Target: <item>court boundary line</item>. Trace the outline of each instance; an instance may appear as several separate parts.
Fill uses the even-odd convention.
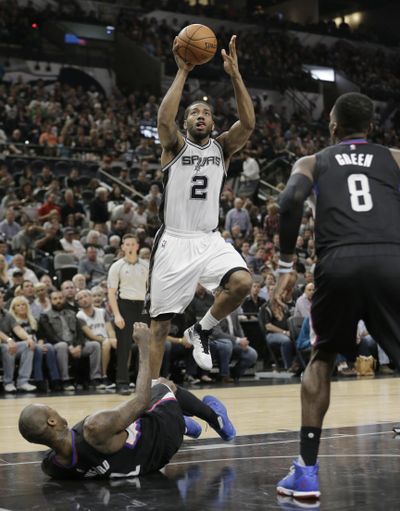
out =
[[[200,445],[191,449],[180,449],[177,453],[177,455],[184,452],[192,452],[203,450],[213,450],[223,448],[232,448],[258,446],[283,444],[298,443],[299,439],[295,439],[291,440],[280,440],[276,441],[241,444],[214,444]],[[331,436],[321,437],[321,441],[326,440],[371,436],[382,435],[390,433],[393,433],[391,429],[386,431],[351,434],[339,434]],[[293,455],[287,456],[274,456],[270,456],[243,458],[230,458],[217,460],[204,460],[207,461],[233,461],[237,459],[265,459],[272,458],[293,458]],[[16,466],[21,465],[41,464],[42,460],[18,462],[7,462],[4,459],[5,463],[0,463],[0,467]],[[363,455],[320,455],[320,457],[344,457],[348,456],[359,457],[367,456],[384,457],[400,457],[400,455]],[[166,466],[181,464],[196,463],[203,463],[203,461],[191,460],[193,461],[178,462],[178,461],[170,463]],[[39,453],[43,453],[47,451],[36,451]],[[19,455],[24,453],[15,453]]]

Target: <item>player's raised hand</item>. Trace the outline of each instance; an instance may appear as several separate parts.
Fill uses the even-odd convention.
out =
[[[175,60],[179,69],[189,72],[196,66],[194,65],[184,61],[179,54],[178,51],[180,47],[179,42],[177,37],[175,37],[173,44],[172,50],[174,55]]]
[[[278,279],[270,301],[271,310],[274,311],[274,309],[285,309],[286,305],[284,301],[285,295],[291,283],[291,273],[280,273]]]
[[[133,332],[133,339],[138,347],[141,348],[148,348],[150,343],[150,330],[148,326],[144,323],[136,322],[134,323]]]
[[[224,64],[224,69],[227,74],[232,77],[239,74],[238,58],[237,57],[236,43],[237,35],[232,35],[229,45],[229,55],[224,48],[221,51],[221,55],[223,59]]]

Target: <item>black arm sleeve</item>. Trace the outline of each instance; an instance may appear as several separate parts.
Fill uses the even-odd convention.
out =
[[[280,227],[279,231],[280,239],[280,249],[282,254],[294,254],[296,243],[303,213],[303,208],[304,202],[311,193],[313,182],[303,174],[296,173],[292,175],[289,180],[285,189],[281,194],[278,201],[280,208]]]

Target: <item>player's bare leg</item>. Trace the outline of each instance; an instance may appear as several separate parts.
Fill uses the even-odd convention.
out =
[[[294,462],[289,474],[278,483],[277,488],[278,493],[299,498],[320,498],[317,457],[318,455],[321,431],[324,417],[329,407],[330,399],[331,376],[337,354],[317,350],[313,355],[304,373],[301,387],[302,421],[300,437],[300,458]]]
[[[236,271],[230,276],[226,285],[217,292],[214,303],[210,310],[211,315],[217,320],[219,321],[227,316],[238,307],[240,306],[246,296],[250,293],[252,282],[252,278],[249,272],[245,271]]]
[[[304,373],[301,385],[302,421],[302,427],[311,427],[321,429],[324,417],[329,407],[330,399],[331,376],[336,357],[336,354],[326,353],[321,357],[321,351],[317,351],[312,357]]]
[[[212,360],[209,348],[209,336],[212,329],[215,326],[224,318],[238,307],[250,292],[252,281],[250,273],[243,269],[238,269],[227,275],[226,283],[222,278],[222,285],[216,294],[215,301],[211,308],[199,322],[185,330],[184,335],[189,342],[193,345],[193,356],[197,364],[204,370],[211,370],[212,366]]]
[[[169,331],[170,325],[170,320],[160,321],[151,320],[150,330],[151,334],[150,341],[150,370],[152,379],[155,379],[159,377],[161,367],[164,353],[165,342]]]

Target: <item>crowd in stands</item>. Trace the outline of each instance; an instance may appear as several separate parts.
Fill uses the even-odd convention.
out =
[[[316,65],[332,67],[341,72],[351,81],[360,87],[361,91],[376,99],[386,100],[390,98],[398,100],[400,59],[397,53],[386,54],[381,48],[356,47],[348,41],[340,39],[331,48],[322,42],[314,47],[303,45],[299,39],[285,31],[263,26],[258,30],[243,32],[238,36],[238,53],[241,69],[250,82],[263,87],[284,91],[289,87],[307,91],[317,91],[317,84],[307,71],[303,70],[303,65]],[[165,59],[172,67],[173,61],[171,50],[173,40],[182,27],[177,24],[173,29],[164,21],[158,22],[155,18],[143,19],[138,16],[121,16],[119,28],[132,39],[142,44],[149,54]],[[220,26],[217,36],[219,48],[227,48],[232,32]],[[208,66],[214,65],[221,68],[222,62],[218,54]]]
[[[134,233],[139,243],[139,258],[149,259],[154,237],[160,225],[158,213],[161,202],[163,176],[159,166],[160,146],[153,136],[160,98],[136,91],[126,95],[116,89],[107,97],[95,89],[85,90],[58,82],[47,84],[41,81],[31,84],[17,78],[14,83],[0,83],[0,331],[3,385],[6,392],[60,390],[71,391],[89,384],[94,388],[113,390],[116,336],[107,296],[106,270],[114,260],[122,255],[120,248],[124,234]],[[303,352],[309,350],[312,334],[309,326],[300,343],[296,344],[298,331],[308,317],[313,289],[313,271],[316,260],[311,210],[306,207],[298,239],[292,290],[286,295],[287,307],[285,311],[270,311],[268,301],[276,281],[279,253],[279,211],[274,196],[261,201],[257,192],[260,177],[267,175],[279,187],[286,178],[292,159],[319,151],[329,143],[326,118],[314,123],[307,115],[295,114],[289,117],[285,109],[277,110],[271,103],[264,109],[256,97],[257,128],[245,149],[231,161],[231,175],[239,180],[230,179],[222,191],[220,209],[220,229],[225,240],[241,253],[254,277],[251,293],[242,306],[214,331],[210,349],[219,368],[219,379],[224,383],[238,381],[259,357],[297,375],[304,364]],[[183,367],[188,383],[212,382],[215,375],[202,372],[193,362],[190,348],[183,338],[183,331],[209,308],[214,298],[199,286],[193,301],[184,315],[175,319],[167,342],[162,374],[180,379]],[[237,115],[228,98],[211,98],[216,124],[215,136],[232,124]],[[384,126],[377,110],[371,140],[389,145],[399,146],[395,118],[392,126]],[[359,337],[364,353],[375,353],[375,345],[366,332],[364,328]],[[179,113],[180,121],[186,105],[196,98],[185,92]],[[243,37],[254,55],[255,39],[250,35]],[[96,326],[89,320],[95,312],[103,318]],[[135,378],[137,357],[132,356],[132,384]],[[240,56],[245,68],[253,65],[243,52]],[[387,360],[380,354],[381,366],[390,370]],[[20,364],[15,376],[15,361]],[[172,37],[166,28],[165,38]]]
[[[314,31],[318,29],[325,34],[344,36],[330,48],[322,43],[312,47],[301,44],[300,40],[288,33],[286,28],[297,28],[278,17],[261,24],[259,28],[239,35],[238,50],[242,70],[248,80],[261,87],[277,89],[283,91],[290,87],[308,91],[317,91],[317,83],[303,68],[303,64],[328,66],[344,73],[346,77],[360,87],[361,91],[378,100],[399,99],[399,81],[400,59],[397,53],[386,54],[382,49],[362,48],[356,47],[346,40],[352,32],[344,21],[338,29],[333,22],[321,22],[316,25],[304,26],[303,30]],[[36,11],[32,2],[25,7],[19,7],[17,1],[0,4],[0,41],[17,43],[40,48],[42,35],[39,29],[32,29],[35,24],[39,27],[43,20],[58,18],[84,20],[99,19],[93,14],[84,14],[78,2],[65,3],[59,2],[57,11],[50,7],[40,11]],[[148,53],[165,60],[169,64],[168,71],[174,66],[171,50],[173,38],[182,28],[177,21],[172,29],[164,20],[159,22],[154,18],[143,18],[140,11],[122,10],[115,22],[117,28],[142,45]],[[232,19],[240,15],[227,3],[218,3],[213,6],[201,6],[189,7],[186,2],[173,0],[165,3],[164,7],[175,12],[195,13],[204,9],[207,16],[221,15],[222,19]],[[221,25],[217,34],[219,48],[227,48],[231,33]],[[215,65],[220,68],[221,61],[219,55],[208,67]],[[152,3],[147,1],[143,7],[151,11]]]

